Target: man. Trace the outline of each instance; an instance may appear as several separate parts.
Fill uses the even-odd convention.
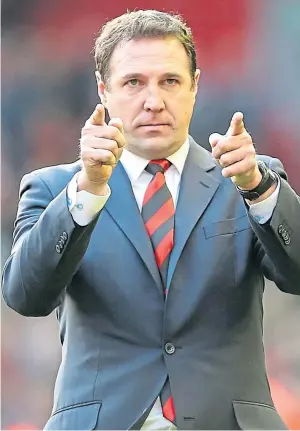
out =
[[[7,305],[26,316],[46,316],[56,308],[62,343],[62,360],[56,383],[53,411],[45,429],[286,429],[273,406],[266,375],[262,337],[262,299],[265,275],[286,292],[299,294],[300,200],[287,182],[285,173],[279,160],[256,155],[250,135],[246,131],[241,113],[235,113],[225,137],[214,133],[210,138],[212,155],[195,143],[188,133],[200,72],[196,67],[196,57],[190,29],[176,16],[156,11],[135,11],[123,15],[107,23],[96,41],[95,50],[98,90],[101,101],[81,131],[81,160],[72,164],[41,169],[25,176],[21,182],[20,197],[12,250],[3,272],[3,293]],[[112,119],[105,124],[104,107]]]

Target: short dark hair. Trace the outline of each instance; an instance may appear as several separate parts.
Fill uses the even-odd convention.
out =
[[[96,64],[96,68],[100,75],[104,83],[108,82],[110,70],[109,69],[109,63],[114,50],[118,44],[135,39],[158,37],[173,37],[179,40],[184,47],[189,59],[190,67],[190,72],[193,84],[196,70],[196,55],[194,43],[191,30],[184,21],[181,16],[156,10],[138,10],[129,12],[117,17],[103,25],[98,36],[95,41],[94,52],[94,56]]]

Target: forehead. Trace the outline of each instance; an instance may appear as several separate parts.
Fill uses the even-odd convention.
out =
[[[139,73],[148,75],[155,74],[163,74],[169,72],[185,74],[190,74],[189,59],[184,47],[180,41],[173,37],[167,37],[165,38],[154,38],[136,39],[120,43],[115,49],[110,60],[110,73],[111,77],[115,76],[119,76],[130,73]]]

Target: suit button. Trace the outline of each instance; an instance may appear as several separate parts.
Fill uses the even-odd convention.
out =
[[[61,248],[57,243],[55,248],[57,253],[60,254],[62,249]]]
[[[278,233],[281,234],[283,229],[283,225],[282,224],[278,226]]]
[[[176,349],[174,345],[172,344],[174,343],[168,342],[167,342],[164,347],[166,353],[170,355],[174,354]]]
[[[62,233],[62,237],[65,242],[68,238],[68,235],[65,231]]]
[[[63,249],[64,245],[64,241],[61,239],[59,239],[58,242],[59,247],[62,249]]]
[[[291,241],[290,236],[289,238],[284,240],[285,244],[288,245],[289,245]]]

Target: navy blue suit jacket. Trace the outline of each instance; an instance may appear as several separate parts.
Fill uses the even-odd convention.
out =
[[[159,273],[149,239],[128,178],[121,164],[117,165],[110,180],[111,196],[97,218],[87,226],[81,227],[74,222],[67,206],[66,187],[73,176],[80,168],[80,163],[43,168],[25,176],[21,182],[19,207],[15,227],[13,249],[3,271],[3,295],[7,304],[24,316],[45,316],[55,310],[59,321],[62,347],[62,360],[55,387],[53,412],[45,428],[49,430],[135,429],[140,427],[169,375],[177,416],[177,429],[284,429],[284,425],[274,408],[266,375],[262,330],[264,275],[275,282],[280,289],[289,293],[300,294],[300,199],[286,181],[286,176],[280,161],[266,156],[258,156],[280,175],[280,190],[277,204],[270,221],[261,226],[249,214],[247,207],[230,179],[224,179],[211,154],[190,140],[190,148],[182,176],[175,220],[175,245],[171,255],[168,274],[169,293],[165,302]],[[166,343],[172,343],[174,349],[165,349]]]

